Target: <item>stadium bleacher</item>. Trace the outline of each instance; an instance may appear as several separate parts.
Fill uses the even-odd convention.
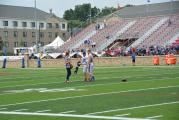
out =
[[[111,45],[112,44],[118,39],[122,40],[126,40],[135,39],[135,41],[126,45],[125,47],[129,49],[129,48],[133,47],[138,48],[144,48],[149,49],[151,45],[152,46],[165,46],[172,45],[177,46],[179,43],[177,39],[175,39],[179,33],[179,1],[173,1],[172,4],[172,8],[171,6],[171,2],[152,4],[146,5],[142,5],[130,7],[126,7],[115,12],[114,13],[103,18],[105,21],[105,25],[102,29],[96,30],[95,27],[97,23],[94,23],[90,25],[83,30],[78,34],[74,36],[69,40],[60,48],[59,47],[58,51],[62,52],[66,50],[79,50],[83,49],[87,47],[84,43],[85,40],[88,39],[94,43],[95,43],[95,48],[92,49],[95,51],[100,51],[108,49],[108,47],[112,48]],[[116,49],[117,45],[117,42],[115,46]]]

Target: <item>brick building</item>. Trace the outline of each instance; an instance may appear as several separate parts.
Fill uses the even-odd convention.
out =
[[[0,5],[0,51],[2,51],[4,46],[5,49],[6,47],[6,51],[12,53],[14,47],[28,47],[32,46],[36,44],[36,40],[41,46],[48,44],[54,40],[58,35],[64,40],[68,39],[69,36],[67,30],[67,21],[54,15],[51,9],[49,13],[48,13],[32,7],[24,7],[14,6],[4,5]],[[36,13],[36,18],[35,16]]]

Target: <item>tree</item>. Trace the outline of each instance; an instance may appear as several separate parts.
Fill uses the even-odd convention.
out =
[[[131,7],[135,5],[128,4],[124,6],[127,7]]]
[[[70,9],[71,10],[66,10],[64,13],[63,18],[67,20],[75,20],[84,21],[82,22],[89,20],[90,18],[90,14],[92,18],[96,16],[100,11],[100,9],[96,7],[93,7],[92,9],[91,4],[83,4],[81,5],[76,5],[74,10]]]
[[[91,7],[91,4],[90,3],[86,3],[88,4],[76,5],[74,10],[72,9],[66,10],[64,13],[63,18],[67,20],[68,20],[68,28],[70,32],[73,28],[78,27],[78,28],[85,27],[89,24],[90,24],[90,18],[92,22],[96,20],[97,17],[100,17],[105,16],[112,13],[113,12],[117,10],[116,8],[110,7],[106,7],[101,10],[99,8],[95,7]]]
[[[75,20],[75,17],[74,12],[71,8],[70,10],[66,10],[64,14],[63,18],[67,20]]]
[[[106,7],[104,8],[103,8],[100,14],[100,16],[105,16],[110,14],[117,10],[116,8],[112,7]]]

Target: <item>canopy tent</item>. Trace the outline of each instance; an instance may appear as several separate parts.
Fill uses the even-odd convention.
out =
[[[34,56],[42,58],[45,58],[49,56],[50,57],[54,59],[58,58],[59,56],[63,56],[62,57],[66,55],[63,53],[52,53],[46,54],[48,53],[42,54],[37,53],[39,54],[34,54]]]
[[[64,42],[58,35],[55,40],[49,44],[44,46],[44,48],[52,47],[56,49],[57,48],[63,45],[64,43]]]

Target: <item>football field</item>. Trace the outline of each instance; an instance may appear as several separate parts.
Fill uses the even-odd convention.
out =
[[[117,67],[96,67],[95,72],[96,82],[83,82],[83,76],[81,67],[77,75],[72,74],[71,78],[72,82],[70,83],[64,83],[66,72],[65,68],[44,68],[36,69],[38,68],[20,69],[0,69],[0,120],[106,120],[104,119],[113,120],[157,120],[179,120],[179,66],[134,66],[129,67],[125,66]],[[72,71],[73,74],[74,69]]]

